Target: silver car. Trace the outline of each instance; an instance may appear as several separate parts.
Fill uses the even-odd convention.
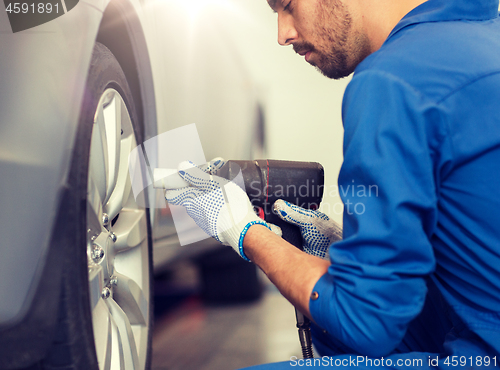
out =
[[[129,153],[144,142],[175,128],[196,123],[206,159],[218,156],[234,159],[247,159],[262,141],[254,140],[263,127],[257,96],[243,65],[214,20],[213,14],[222,14],[225,8],[210,2],[136,0],[68,0],[26,1],[20,0],[0,13],[0,232],[1,239],[0,276],[0,369],[144,369],[149,367],[151,342],[151,279],[154,268],[159,269],[187,248],[180,248],[168,207],[160,206],[164,194],[148,186],[146,170],[134,174],[136,181],[143,182],[144,191],[137,196],[132,190],[128,163]],[[65,11],[44,24],[17,30],[8,16],[28,14],[41,4],[45,13],[50,2],[53,13],[58,5]]]

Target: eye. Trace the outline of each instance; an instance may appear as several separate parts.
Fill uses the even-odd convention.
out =
[[[290,11],[291,1],[289,1],[287,5],[284,6],[283,10],[286,11]]]

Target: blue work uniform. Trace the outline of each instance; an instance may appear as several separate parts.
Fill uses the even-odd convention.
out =
[[[333,356],[316,366],[376,368],[384,367],[399,368],[473,368],[488,364],[500,368],[500,22],[498,16],[498,0],[429,0],[411,11],[398,23],[380,49],[359,64],[346,90],[343,101],[344,143],[344,161],[339,177],[339,191],[345,206],[343,224],[344,239],[330,246],[331,266],[315,285],[310,303],[310,312],[316,324],[313,328],[314,344],[322,356]],[[307,362],[296,360],[263,368],[284,368],[307,366]]]

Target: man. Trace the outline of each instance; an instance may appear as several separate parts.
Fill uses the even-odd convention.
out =
[[[328,261],[299,251],[268,230],[268,226],[253,215],[248,200],[237,186],[210,176],[197,168],[184,165],[179,174],[194,186],[166,193],[169,202],[186,206],[191,215],[207,232],[257,264],[292,303],[314,321],[314,343],[321,355],[332,356],[330,365],[353,365],[354,358],[358,367],[382,367],[407,368],[500,366],[500,204],[500,118],[497,107],[500,96],[500,25],[497,0],[267,0],[278,16],[278,40],[281,45],[290,45],[329,78],[339,78],[355,72],[343,99],[344,161],[339,177],[339,187],[346,189],[348,185],[376,186],[379,193],[368,196],[341,191],[344,204],[362,202],[364,212],[344,212],[343,239],[330,245]],[[316,244],[307,236],[313,233],[329,243],[336,240],[323,222],[321,228],[314,219],[325,218],[318,213],[310,214],[281,203],[276,205],[283,217],[301,225],[308,249],[321,252],[325,243]],[[244,216],[233,218],[230,210],[245,210]],[[273,366],[287,368],[294,363]],[[226,202],[221,187],[226,189]]]

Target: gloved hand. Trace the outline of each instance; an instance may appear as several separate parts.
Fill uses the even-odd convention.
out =
[[[317,256],[324,259],[328,259],[328,249],[331,244],[342,239],[342,230],[339,224],[332,220],[330,220],[328,216],[321,212],[314,210],[310,210],[299,207],[283,200],[277,200],[272,206],[281,219],[299,227],[301,231],[304,242],[304,251],[309,254]]]
[[[247,195],[237,183],[243,184],[243,178],[230,181],[206,172],[206,168],[198,168],[191,162],[184,162],[179,165],[179,175],[192,186],[180,189],[166,191],[166,199],[169,204],[184,206],[190,216],[200,228],[223,244],[233,247],[245,260],[249,261],[243,251],[243,240],[249,227],[255,224],[261,224],[269,228],[271,227],[256,215]],[[215,172],[220,167],[217,163],[210,172]]]

